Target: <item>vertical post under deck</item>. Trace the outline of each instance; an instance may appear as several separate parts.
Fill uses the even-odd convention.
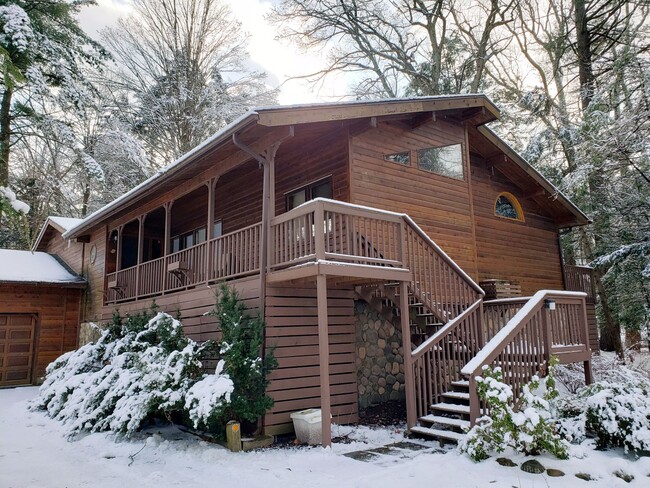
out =
[[[417,421],[415,390],[415,380],[413,372],[411,350],[410,320],[409,315],[409,308],[408,285],[406,281],[400,282],[400,313],[402,337],[404,365],[407,418],[407,428],[409,429],[415,426]]]
[[[328,325],[327,300],[327,287],[326,276],[319,274],[317,277],[317,297],[318,319],[319,354],[320,388],[322,423],[322,446],[329,446],[331,443],[331,410],[330,387],[329,362],[329,348]]]
[[[213,263],[215,258],[212,246],[213,246],[212,239],[214,239],[215,201],[215,188],[217,179],[213,178],[207,182],[208,190],[208,207],[206,229],[206,248],[207,252],[206,259],[205,282],[209,282],[212,277],[214,267]]]
[[[144,223],[146,218],[146,214],[138,217],[138,246],[137,244],[136,273],[135,294],[137,298],[140,293],[140,274],[142,261],[144,233]]]

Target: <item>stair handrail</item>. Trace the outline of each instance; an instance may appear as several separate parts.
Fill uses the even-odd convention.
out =
[[[404,220],[418,235],[422,239],[451,267],[456,271],[456,272],[476,293],[482,297],[486,296],[484,290],[451,258],[434,242],[412,218],[407,214],[402,214]]]
[[[502,360],[500,365],[504,376],[503,381],[513,389],[513,398],[518,398],[522,386],[530,381],[533,375],[543,371],[553,353],[553,327],[549,327],[546,314],[542,313],[552,302],[555,307],[554,299],[571,298],[581,299],[582,311],[586,311],[585,304],[586,293],[581,292],[539,290],[480,351],[462,368],[461,373],[469,378],[470,402],[470,421],[473,426],[478,418],[481,407],[476,387],[476,377],[482,373],[484,367],[492,364],[503,354],[510,356],[510,360]],[[583,356],[585,361],[590,353],[586,320],[586,312],[576,315],[581,324],[578,324],[581,337],[587,354]],[[528,364],[523,364],[529,359]]]
[[[412,397],[407,399],[409,405],[416,413],[415,418],[426,415],[431,404],[441,401],[442,393],[448,390],[452,382],[461,379],[460,370],[481,347],[481,332],[482,298],[479,298],[410,353],[409,372],[415,387],[412,393]],[[462,340],[464,350],[453,350],[454,343]],[[446,368],[445,372],[440,368]]]

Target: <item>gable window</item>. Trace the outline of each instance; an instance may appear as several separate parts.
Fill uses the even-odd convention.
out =
[[[464,179],[464,173],[462,152],[462,148],[461,144],[457,144],[441,147],[420,149],[418,152],[418,167],[422,170],[441,175],[457,179]]]
[[[508,192],[502,192],[496,198],[494,210],[495,215],[504,218],[520,221],[524,221],[523,209],[515,196]]]
[[[406,151],[402,152],[384,155],[384,160],[388,161],[403,165],[410,165],[410,151]]]
[[[327,177],[290,192],[286,194],[286,207],[287,211],[297,207],[307,201],[317,198],[332,198],[332,182],[331,177]]]

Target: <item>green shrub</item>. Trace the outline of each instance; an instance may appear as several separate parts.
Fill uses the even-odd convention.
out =
[[[459,445],[459,449],[476,461],[484,460],[495,452],[500,453],[509,447],[526,454],[538,454],[542,452],[548,452],[562,459],[568,458],[568,444],[558,435],[552,415],[551,401],[559,395],[555,388],[554,371],[558,359],[552,358],[549,367],[548,375],[543,380],[536,376],[525,386],[518,402],[519,407],[516,412],[510,405],[513,397],[512,388],[503,382],[503,374],[499,368],[484,367],[483,377],[477,377],[477,389],[479,397],[488,405],[489,415],[478,419],[476,425],[470,429],[465,440]],[[533,393],[541,390],[541,396]]]

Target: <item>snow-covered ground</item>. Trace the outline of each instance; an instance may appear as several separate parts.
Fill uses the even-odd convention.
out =
[[[26,403],[37,395],[37,388],[0,389],[0,488],[72,488],[88,486],[95,488],[125,488],[133,486],[162,488],[177,486],[208,487],[223,486],[282,488],[298,486],[313,487],[396,487],[400,488],[434,486],[438,488],[490,487],[499,488],[524,487],[543,487],[650,486],[650,458],[625,457],[620,451],[606,453],[594,451],[587,445],[576,447],[573,454],[581,455],[564,462],[542,456],[538,458],[545,466],[563,470],[567,475],[559,478],[524,473],[518,468],[501,467],[492,459],[477,464],[453,451],[442,453],[415,453],[407,459],[383,455],[381,463],[366,463],[346,457],[342,453],[385,445],[402,439],[402,433],[396,429],[373,430],[361,428],[334,427],[334,435],[346,434],[357,440],[349,444],[335,444],[331,449],[315,448],[286,448],[236,454],[170,428],[150,430],[129,441],[117,441],[107,434],[90,434],[68,442],[60,424],[42,413],[28,411]],[[629,484],[613,475],[618,469],[636,477]],[[597,481],[586,482],[574,477],[579,472],[589,473]],[[522,456],[510,456],[515,461],[521,464]]]

